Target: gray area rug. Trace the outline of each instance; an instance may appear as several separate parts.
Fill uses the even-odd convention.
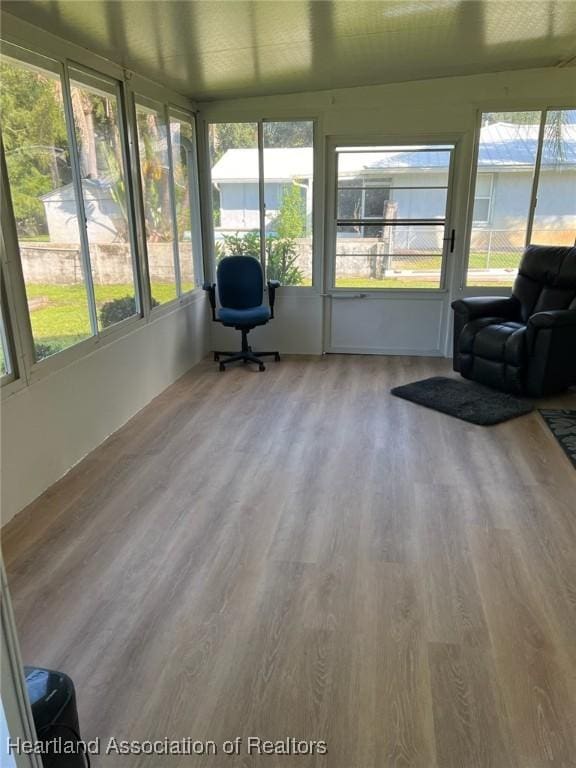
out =
[[[477,425],[491,426],[534,411],[534,406],[529,402],[509,394],[503,393],[464,379],[454,379],[443,377],[432,377],[420,381],[393,388],[390,392],[399,397]]]
[[[576,469],[576,410],[539,410],[545,420],[549,428],[554,435],[568,457]]]

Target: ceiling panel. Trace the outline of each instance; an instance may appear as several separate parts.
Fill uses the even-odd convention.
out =
[[[571,0],[447,0],[325,1],[277,0],[172,0],[156,1],[57,0],[3,1],[3,10],[199,100],[311,90],[554,65],[576,56],[576,3]]]

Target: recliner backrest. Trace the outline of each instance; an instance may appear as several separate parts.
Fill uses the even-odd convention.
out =
[[[521,314],[523,322],[527,322],[532,315],[538,312],[553,310],[576,309],[576,247],[530,245],[525,250],[513,288],[513,294],[521,303]]]
[[[217,270],[217,280],[219,299],[222,307],[233,309],[248,309],[262,305],[263,300],[263,271],[260,263],[256,258],[249,256],[231,256],[223,259],[219,262]]]

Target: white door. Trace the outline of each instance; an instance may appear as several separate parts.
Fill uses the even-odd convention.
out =
[[[326,351],[355,353],[441,355],[449,310],[446,286],[447,256],[453,250],[455,234],[450,221],[450,192],[453,174],[454,142],[411,142],[380,145],[334,144],[330,145],[331,171],[328,176],[334,192],[333,203],[328,209],[326,282],[325,293],[328,297]]]

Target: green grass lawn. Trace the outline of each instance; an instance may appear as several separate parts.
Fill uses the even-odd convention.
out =
[[[91,336],[91,332],[85,288],[82,284],[68,286],[48,284],[27,284],[27,295],[31,306],[30,315],[34,339],[40,358],[69,347]],[[359,277],[339,278],[336,287],[347,289],[438,289],[438,258],[419,261],[417,266],[412,262],[395,262],[396,268],[411,267],[423,271],[430,270],[430,276],[409,277],[405,275],[380,279],[370,279]],[[106,302],[135,295],[131,284],[95,285],[96,301],[98,312]],[[161,305],[175,298],[175,286],[169,283],[153,283],[152,295]],[[492,254],[491,261],[497,266],[504,268],[502,261],[505,257],[507,268],[516,269],[519,257],[514,254]],[[485,263],[485,254],[471,254],[470,265],[471,269],[482,269]],[[512,274],[489,282],[490,286],[509,286],[514,278]],[[469,285],[486,285],[487,281],[480,278],[469,281]],[[192,290],[192,284],[183,284],[183,291]],[[0,355],[0,371],[4,361]]]
[[[336,284],[336,288],[370,289],[381,289],[385,288],[410,289],[424,288],[433,289],[439,287],[439,280],[438,276],[433,276],[429,279],[420,278],[411,278],[404,276],[400,278],[386,278],[380,279],[358,278],[338,278]]]
[[[44,349],[38,356],[43,357],[70,346],[89,337],[91,332],[85,288],[82,284],[68,286],[47,284],[27,284],[28,300],[31,306],[30,315],[35,345],[49,346],[50,350]],[[134,295],[134,288],[131,284],[95,285],[96,302],[98,311],[106,303],[112,300]],[[161,304],[175,298],[175,289],[173,284],[154,283],[152,287],[152,296]]]
[[[515,271],[518,267],[521,255],[520,252],[516,253],[504,252],[492,252],[488,258],[486,253],[476,253],[470,253],[469,264],[469,269],[485,269],[488,262],[488,268],[495,269],[511,269]]]

